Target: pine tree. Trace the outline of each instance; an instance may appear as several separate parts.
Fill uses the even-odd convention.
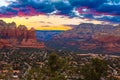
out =
[[[93,59],[89,62],[91,63],[85,64],[86,65],[82,66],[81,71],[81,73],[83,76],[84,77],[83,80],[101,80],[101,78],[105,78],[105,80],[107,76],[107,72],[108,68],[107,65],[105,61],[97,58]]]

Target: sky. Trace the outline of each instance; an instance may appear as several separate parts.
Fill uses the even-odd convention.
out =
[[[22,24],[28,26],[28,28],[34,27],[35,29],[40,30],[68,30],[72,28],[70,25],[77,25],[81,23],[86,23],[103,24],[111,24],[109,23],[115,24],[119,24],[120,20],[120,0],[82,0],[0,0],[0,19],[1,19],[9,23],[14,21],[18,25]]]

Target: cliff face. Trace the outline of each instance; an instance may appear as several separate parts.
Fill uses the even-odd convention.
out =
[[[103,36],[94,36],[93,39],[96,43],[97,41],[97,44],[100,44],[103,48],[104,49],[108,52],[118,52],[119,54],[120,50],[120,36],[112,35],[105,35]]]
[[[81,51],[86,52],[94,52],[98,53],[98,52],[102,53],[100,52],[107,53],[119,53],[120,51],[120,25],[118,26],[102,25],[97,25],[84,23],[82,24],[81,24],[77,27],[76,27],[71,30],[64,32],[61,34],[57,36],[56,36],[51,40],[47,43],[48,46],[60,49],[68,50],[77,51],[77,50],[83,52]],[[55,47],[56,46],[58,47]]]
[[[43,43],[39,44],[41,43],[37,43],[35,29],[31,28],[29,31],[26,26],[22,25],[19,25],[17,28],[16,23],[12,22],[13,23],[8,23],[8,24],[1,20],[0,21],[0,48],[11,47],[28,47],[39,48],[43,48],[44,46],[44,44]]]

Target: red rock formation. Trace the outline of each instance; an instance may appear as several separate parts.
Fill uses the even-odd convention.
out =
[[[99,42],[106,43],[114,43],[120,41],[120,36],[110,35],[104,35],[102,36],[93,36],[93,39]]]
[[[7,31],[8,33],[8,37],[11,38],[16,38],[16,25],[13,21],[12,23],[10,23],[9,22]]]
[[[99,52],[102,53],[100,52],[107,53],[120,53],[120,25],[116,26],[108,25],[97,25],[88,23],[84,23],[70,30],[64,32],[59,35],[58,35],[54,37],[53,38],[53,39],[48,42],[47,43],[47,44],[49,47],[61,50],[61,49],[65,50],[63,49],[68,49],[72,51],[73,51],[74,48],[74,51],[80,50],[78,51],[84,51],[82,50],[86,51],[93,52],[93,51],[97,53]]]
[[[36,33],[34,28],[31,28],[29,31],[26,26],[22,25],[19,25],[17,28],[16,25],[14,22],[10,23],[8,23],[8,24],[1,20],[0,21],[0,48],[3,48],[8,47],[6,48],[11,47],[23,47],[38,48],[43,48],[44,46],[44,44],[42,43],[38,43],[36,39]]]
[[[31,39],[36,39],[35,29],[33,28],[31,28],[28,32],[28,37]]]
[[[93,37],[93,41],[94,39],[97,43],[98,44],[102,44],[103,48],[108,51],[113,52],[120,52],[120,36],[110,35],[105,35],[107,36],[103,35],[105,36],[97,36]]]

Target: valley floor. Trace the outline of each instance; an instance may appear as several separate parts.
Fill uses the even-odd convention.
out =
[[[116,79],[112,79],[113,78],[118,77],[119,79],[120,75],[120,56],[111,55],[93,54],[79,54],[70,52],[62,51],[50,51],[42,49],[35,49],[24,48],[20,48],[16,49],[5,49],[0,50],[0,79],[3,80],[12,80],[16,79],[21,80],[54,80],[55,77],[58,80],[82,80],[80,79],[84,80],[85,76],[88,76],[84,70],[84,69],[89,71],[92,67],[93,70],[95,66],[98,70],[98,72],[102,68],[105,73],[106,76],[99,76],[102,78],[106,78],[106,80],[118,80]],[[92,70],[89,72],[87,73],[91,74]],[[95,75],[100,73],[94,73],[94,77]],[[108,79],[105,77],[110,77],[111,79]],[[107,65],[107,70],[106,68]],[[104,74],[99,74],[102,75]],[[91,77],[93,76],[92,74]],[[94,62],[95,60],[95,64]]]

